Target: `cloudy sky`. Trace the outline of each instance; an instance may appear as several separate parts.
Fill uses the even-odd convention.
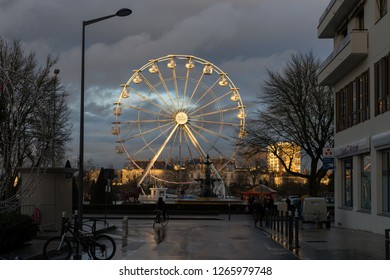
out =
[[[239,87],[242,100],[247,107],[247,115],[249,119],[256,108],[252,101],[261,90],[261,85],[265,78],[266,68],[273,70],[281,70],[292,53],[312,50],[320,59],[324,59],[331,53],[332,41],[317,38],[318,19],[330,1],[326,0],[148,0],[137,1],[121,0],[105,1],[101,0],[0,0],[0,36],[10,40],[17,39],[23,42],[26,50],[34,50],[38,58],[43,60],[49,53],[60,56],[58,67],[61,81],[70,94],[69,102],[72,113],[71,120],[74,129],[73,140],[68,146],[71,150],[68,154],[69,159],[74,163],[78,156],[82,22],[114,13],[121,8],[130,8],[133,12],[130,16],[122,18],[116,17],[86,27],[85,122],[85,160],[93,159],[95,165],[121,167],[125,161],[124,156],[115,153],[116,137],[110,134],[113,120],[113,102],[117,101],[121,91],[120,84],[126,82],[135,70],[147,63],[149,59],[159,58],[168,54],[189,54],[208,60],[226,72],[237,87]]]

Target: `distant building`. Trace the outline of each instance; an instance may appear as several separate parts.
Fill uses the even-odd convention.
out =
[[[333,87],[335,94],[335,208],[336,225],[351,228],[365,230],[383,234],[385,228],[389,228],[390,220],[390,70],[390,39],[389,32],[390,22],[389,5],[388,0],[332,0],[320,18],[317,29],[319,38],[333,39],[334,45],[334,50],[322,64],[319,71],[318,80],[319,84]]]
[[[301,149],[300,147],[287,142],[282,142],[277,145],[280,149],[281,152],[276,154],[288,165],[291,163],[291,171],[296,172],[301,172]],[[286,170],[282,164],[280,160],[275,154],[271,152],[269,147],[267,155],[267,164],[269,172],[282,173],[286,172]]]
[[[286,183],[305,183],[305,179],[300,177],[294,176],[288,173],[285,168],[282,164],[280,159],[273,153],[271,151],[269,146],[267,154],[267,167],[270,174],[270,182],[272,186],[276,185],[277,187]],[[277,144],[280,151],[277,155],[289,166],[291,162],[291,171],[301,173],[301,149],[300,147],[287,142],[281,142]]]

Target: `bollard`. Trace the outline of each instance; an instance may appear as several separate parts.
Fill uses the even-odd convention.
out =
[[[390,244],[389,235],[390,229],[386,229],[385,232],[385,258],[386,260],[390,260],[390,250],[389,246]]]
[[[79,222],[78,213],[77,209],[76,211],[75,209],[74,218],[74,231],[77,238],[79,238],[80,234],[80,229],[82,228]],[[82,259],[81,255],[81,251],[80,244],[76,238],[76,248],[74,258],[76,260],[80,260]]]
[[[66,214],[65,210],[64,212],[62,212],[61,228],[61,237],[64,233],[65,227]]]
[[[231,218],[231,210],[230,206],[231,206],[229,202],[228,207],[228,218],[229,222]]]
[[[270,210],[272,211],[272,228],[275,232],[276,226],[276,213],[275,209]]]
[[[287,210],[285,213],[285,234],[286,240],[288,239],[289,229],[289,213]]]
[[[293,221],[292,212],[290,211],[288,211],[288,246],[289,250],[292,250],[292,246],[293,232]]]
[[[124,216],[122,220],[122,238],[127,238],[128,234],[128,217],[126,216]]]
[[[281,236],[285,235],[284,234],[284,220],[285,218],[284,211],[281,211]]]
[[[298,250],[300,248],[299,243],[299,222],[298,211],[295,211],[295,219],[294,217],[295,223],[295,250]]]

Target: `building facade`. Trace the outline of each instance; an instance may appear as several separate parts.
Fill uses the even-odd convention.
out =
[[[389,29],[390,25],[389,0],[332,0],[320,18],[317,29],[319,38],[333,39],[334,45],[333,51],[320,67],[318,78],[319,84],[330,86],[334,89],[335,95],[335,217],[335,224],[338,226],[364,230],[383,234],[385,229],[390,227],[390,70],[390,42]]]

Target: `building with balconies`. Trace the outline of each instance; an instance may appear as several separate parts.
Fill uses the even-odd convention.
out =
[[[333,87],[335,94],[335,224],[339,226],[370,231],[383,234],[385,228],[389,228],[390,220],[390,70],[390,42],[389,29],[390,25],[389,0],[332,0],[320,18],[317,29],[319,38],[333,39],[334,45],[333,51],[323,62],[319,70],[318,77],[319,84]]]

